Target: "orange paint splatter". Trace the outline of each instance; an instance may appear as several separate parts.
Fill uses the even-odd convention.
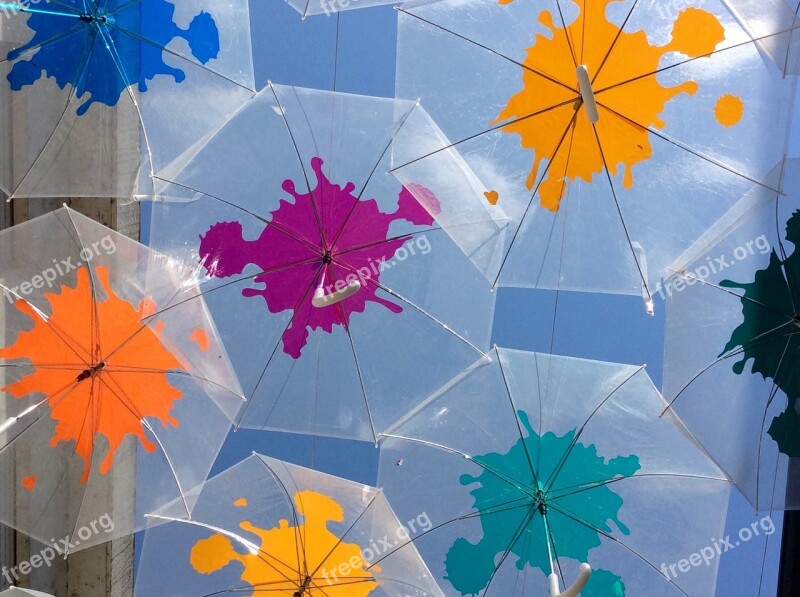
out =
[[[493,191],[488,191],[484,193],[484,195],[487,200],[491,205],[496,205],[498,202],[499,198],[499,194],[497,191],[491,190]]]
[[[652,46],[644,31],[623,32],[606,18],[607,5],[617,0],[584,0],[578,3],[581,14],[566,28],[555,26],[550,11],[543,11],[538,20],[552,32],[552,36],[537,35],[533,46],[528,49],[522,77],[523,89],[512,97],[492,124],[511,119],[517,120],[503,127],[503,131],[520,135],[522,148],[535,150],[534,162],[526,183],[533,190],[542,160],[549,160],[549,165],[538,191],[541,206],[556,212],[570,182],[578,178],[590,183],[593,176],[603,172],[605,158],[609,172],[615,177],[620,166],[624,166],[623,184],[627,189],[633,185],[632,166],[652,157],[648,127],[662,128],[666,125],[659,117],[667,102],[682,93],[695,94],[699,86],[691,80],[670,88],[662,87],[655,75],[662,57],[669,52],[680,52],[693,58],[711,53],[724,38],[724,29],[714,15],[699,9],[687,9],[680,13],[673,27],[671,42],[664,46]],[[600,117],[594,127],[583,110],[576,74],[576,61],[588,69]]]
[[[269,587],[270,594],[291,597],[304,589],[303,594],[336,597],[365,597],[379,585],[370,572],[365,570],[367,564],[362,558],[360,545],[341,541],[327,529],[329,522],[342,522],[344,518],[343,508],[330,497],[311,491],[299,491],[294,497],[298,515],[303,517],[305,522],[295,527],[289,525],[288,520],[280,520],[277,528],[265,530],[245,521],[240,524],[241,529],[258,538],[259,554],[239,553],[229,538],[218,533],[197,542],[191,549],[190,563],[197,572],[204,574],[214,573],[234,562],[242,563],[241,579],[254,587]],[[312,577],[301,586],[302,581],[313,573]]]
[[[743,117],[744,109],[744,104],[740,98],[731,94],[726,94],[719,98],[715,106],[715,116],[719,123],[726,127],[730,127],[739,123]]]
[[[204,352],[208,352],[210,345],[210,341],[208,336],[206,332],[202,328],[198,327],[190,335],[190,339],[194,341],[200,349]]]
[[[177,427],[179,422],[170,415],[174,402],[181,398],[181,392],[169,384],[165,372],[183,368],[177,358],[164,347],[151,329],[140,322],[145,313],[154,313],[155,305],[143,303],[138,310],[111,290],[107,268],[97,267],[94,297],[86,268],[78,270],[76,287],[63,286],[58,293],[44,294],[51,307],[50,319],[45,321],[24,301],[16,301],[14,307],[34,321],[30,330],[20,332],[13,345],[0,349],[1,359],[24,359],[31,362],[35,371],[2,389],[18,400],[33,393],[47,396],[50,413],[56,424],[50,445],[55,448],[61,443],[74,442],[74,452],[85,461],[81,482],[86,483],[90,474],[93,455],[98,448],[97,437],[102,435],[107,441],[107,450],[99,468],[101,475],[111,470],[115,453],[127,436],[135,436],[149,453],[156,449],[156,444],[148,440],[140,420],[145,417],[159,420],[163,426]]]
[[[32,491],[35,488],[37,480],[36,476],[31,475],[25,477],[21,479],[21,483],[22,487],[28,491]]]
[[[233,505],[236,507],[246,507],[248,504],[246,498],[240,498],[235,501]]]

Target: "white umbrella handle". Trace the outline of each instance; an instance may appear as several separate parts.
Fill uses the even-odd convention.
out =
[[[585,586],[589,580],[592,570],[588,563],[581,563],[578,577],[574,583],[563,592],[559,592],[559,584],[558,575],[554,573],[549,575],[550,597],[576,597]]]
[[[596,124],[599,120],[599,114],[594,92],[591,85],[591,80],[586,65],[579,65],[576,69],[577,79],[578,77],[579,88],[586,113],[589,120],[592,124]]]
[[[325,290],[322,286],[316,287],[312,300],[312,306],[319,308],[329,306],[340,302],[351,296],[360,290],[362,284],[357,280],[352,280],[345,288],[325,295]]]

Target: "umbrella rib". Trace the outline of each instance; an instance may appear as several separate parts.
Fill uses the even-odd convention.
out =
[[[82,364],[78,365],[73,363],[39,363],[30,361],[25,363],[0,363],[0,369],[7,368],[27,368],[32,367],[38,370],[39,369],[62,371],[75,371],[80,372],[84,370],[85,366]]]
[[[89,426],[90,432],[89,443],[90,441],[90,456],[89,460],[90,474],[97,454],[95,450],[95,442],[99,429],[98,423],[100,412],[103,402],[102,397],[95,394],[101,394],[99,383],[95,386],[95,377],[89,380],[91,384],[89,392],[89,404],[86,409],[83,422],[78,437],[75,442],[75,453],[80,444],[81,438],[86,427],[86,420],[91,417]],[[72,531],[69,536],[74,537],[79,530],[81,518],[86,500],[82,499],[77,513]],[[65,554],[65,556],[68,552],[68,547]]]
[[[532,475],[533,481],[539,487],[539,479],[531,457],[526,439],[523,434],[522,426],[519,420],[518,412],[512,396],[511,392],[499,353],[496,345],[495,352],[501,375],[511,408],[519,435],[520,441],[523,447],[528,464]]]
[[[707,371],[717,364],[723,361],[739,355],[745,352],[747,348],[751,348],[769,339],[768,336],[775,332],[791,325],[791,321],[760,334],[748,342],[746,346],[742,346],[719,356],[711,363],[706,366],[693,376],[670,401],[662,411],[660,416],[662,416],[669,410],[673,409],[673,405],[677,400],[689,386]]]
[[[597,533],[602,535],[621,546],[652,569],[657,572],[660,577],[664,576],[660,570],[644,556],[621,540],[604,530],[599,528],[587,521],[569,511],[559,504],[551,502],[550,507],[565,516]],[[665,579],[669,583],[686,597],[691,597],[684,590],[670,579],[665,577]]]
[[[578,485],[562,487],[550,492],[550,497],[557,500],[565,498],[627,480],[639,478],[664,478],[687,479],[710,481],[718,481],[729,484],[730,480],[725,477],[715,477],[704,475],[677,473],[644,473],[628,476],[623,476],[597,481],[588,482]]]
[[[199,194],[238,210],[250,216],[281,233],[287,237],[303,245],[315,253],[319,253],[319,248],[303,237],[296,234],[291,230],[272,220],[268,220],[254,212],[247,209],[233,202],[224,199],[216,195],[204,192],[192,186],[169,179],[166,179],[154,173],[152,178],[169,184],[181,187],[194,193]]]
[[[575,68],[578,66],[578,59],[571,36],[568,32],[568,28],[566,22],[562,9],[560,0],[556,0],[555,4],[558,12],[561,23],[562,29],[565,33],[565,37],[572,61]],[[584,12],[586,7],[584,1]]]
[[[158,374],[184,376],[196,381],[206,384],[212,385],[233,395],[240,399],[244,398],[240,394],[216,381],[184,370],[176,369],[165,369],[125,366],[111,366],[107,365],[104,369],[108,374]]]
[[[758,448],[756,466],[756,504],[759,504],[760,483],[761,473],[761,461],[762,447],[765,440],[765,432],[766,420],[769,408],[777,395],[777,390],[779,389],[778,378],[779,373],[792,340],[791,334],[788,338],[780,359],[774,373],[772,387],[770,391],[769,398],[764,408],[760,431],[760,439],[758,443]],[[792,401],[787,394],[788,408],[792,407]]]
[[[638,4],[639,0],[634,0],[623,22],[619,27],[614,39],[610,45],[608,50],[597,69],[592,78],[592,86],[594,84],[609,59],[612,52],[617,46],[618,42],[622,35],[626,26]]]
[[[500,569],[521,537],[528,525],[533,519],[537,511],[535,507],[531,505],[523,518],[521,523],[513,535],[509,544],[496,564],[487,584],[482,591],[484,596],[488,594],[490,587]]]
[[[500,52],[467,37],[417,15],[406,10],[401,7],[395,9],[402,13],[415,18],[427,24],[439,29],[508,61],[522,69],[538,76],[570,91],[575,93],[575,88],[543,72],[539,71]]]
[[[177,471],[167,450],[151,425],[144,416],[138,412],[134,401],[127,397],[121,387],[117,386],[116,391],[109,382],[113,379],[110,375],[106,381],[102,375],[97,377],[100,381],[117,399],[122,406],[138,419],[142,426],[149,431],[154,438],[160,449],[166,461],[177,487],[181,501],[188,517],[191,512],[180,480]]]
[[[540,398],[538,401],[539,421],[537,439],[537,470],[541,470],[541,456],[542,438],[544,431],[544,421],[543,406],[541,398],[542,394],[541,377],[538,360],[538,352],[533,352],[535,372],[538,394]],[[548,373],[550,369],[548,366]]]
[[[543,518],[543,526],[546,532],[546,538],[552,548],[554,561],[556,566],[558,569],[558,574],[561,580],[561,582],[565,587],[569,586],[565,578],[558,553],[558,551],[555,540],[555,536],[549,523],[547,523],[546,514]]]
[[[63,39],[81,31],[84,27],[82,23],[78,21],[70,28],[62,31],[45,40],[43,40],[32,46],[25,48],[23,52],[9,59],[9,55],[14,52],[10,52],[0,60],[0,64],[12,62],[22,57],[34,54],[43,47],[62,40]]]
[[[100,30],[109,53],[118,72],[125,85],[125,90],[129,97],[136,112],[143,138],[147,154],[149,169],[148,173],[151,178],[151,185],[154,171],[153,157],[146,126],[144,121],[144,117],[141,111],[138,100],[132,88],[134,83],[126,74],[122,57],[118,52],[112,36],[108,35],[105,30]]]
[[[567,202],[562,211],[561,204],[559,201],[559,215],[563,213],[562,221],[561,240],[559,251],[559,262],[558,277],[555,290],[555,300],[554,300],[549,353],[554,354],[560,294],[560,284],[564,261],[564,255],[567,233],[567,220],[571,202]],[[561,183],[561,197],[566,192],[568,173],[572,156],[577,120],[576,118],[572,123],[569,145],[565,162],[564,171]],[[544,270],[552,236],[558,218],[554,218],[552,222],[546,250],[542,258],[537,279],[537,286]],[[541,417],[542,404],[540,398],[539,408]],[[541,445],[541,432],[538,440],[539,448]],[[550,367],[548,365],[548,379]],[[536,458],[540,459],[540,452]]]
[[[524,483],[519,481],[497,469],[488,465],[481,460],[477,459],[470,455],[450,447],[425,440],[400,435],[390,434],[384,434],[383,438],[391,438],[414,442],[431,447],[437,448],[450,453],[456,454],[473,463],[482,469],[494,475],[502,481],[515,488],[529,497],[533,497],[530,487]]]
[[[486,356],[483,352],[463,336],[428,312],[395,291],[370,278],[366,281],[401,301],[456,337],[481,356]],[[346,264],[337,263],[341,267],[355,273],[357,272],[350,266]]]
[[[242,545],[250,551],[252,555],[268,566],[277,573],[285,577],[285,581],[273,581],[270,583],[260,583],[262,586],[268,584],[277,584],[283,582],[295,582],[269,560],[273,560],[291,570],[294,571],[289,565],[264,550],[259,546],[241,536],[234,532],[189,518],[178,518],[165,516],[154,513],[147,513],[144,517],[163,520],[168,522],[183,523],[204,528],[223,535],[233,540]],[[223,593],[228,591],[220,591],[207,595],[214,595]],[[252,554],[253,547],[257,553]]]
[[[276,102],[278,110],[291,140],[295,153],[301,168],[308,192],[309,200],[311,204],[322,243],[327,251],[328,247],[323,223],[321,219],[320,210],[313,193],[307,171],[300,152],[299,147],[295,138],[283,107],[278,97],[276,90],[270,81],[268,85]]]
[[[238,419],[235,425],[236,430],[243,420],[246,413],[253,401],[253,399],[276,353],[278,348],[283,340],[283,335],[286,331],[293,323],[298,312],[300,305],[307,299],[315,285],[314,279],[318,277],[323,268],[324,264],[321,264],[311,282],[309,286],[296,303],[288,322],[281,333],[258,379],[248,397],[247,402],[240,412]],[[272,409],[276,408],[280,396],[277,396]],[[272,408],[266,420],[271,416]]]
[[[427,530],[409,538],[406,542],[394,547],[370,564],[365,570],[378,566],[381,562],[407,546],[412,545],[419,540],[431,533],[451,524],[494,514],[503,513],[522,508],[531,508],[531,501],[526,498],[519,498],[515,500],[495,505],[489,508],[474,511],[443,522],[433,526]],[[521,502],[519,505],[512,506],[515,502]]]
[[[72,102],[77,96],[77,83],[87,71],[89,60],[96,38],[90,31],[86,36],[86,40],[90,40],[90,43],[84,43],[83,53],[78,63],[72,82],[72,87],[65,103],[64,108],[52,130],[49,134],[39,153],[30,165],[9,197],[13,198],[16,192],[27,180],[31,173],[38,164],[46,150],[53,140],[56,132],[64,121],[66,115]]]
[[[651,127],[644,126],[625,115],[599,101],[598,100],[597,104],[632,125],[641,129],[697,158],[764,189],[784,195],[782,191],[760,181],[739,171],[732,167],[692,149],[684,144]]]
[[[300,577],[297,582],[302,582],[302,577],[308,574],[308,562],[306,559],[306,548],[299,531],[300,527],[300,518],[297,513],[294,500],[289,493],[289,489],[274,470],[262,459],[260,454],[253,452],[253,456],[256,458],[272,477],[281,489],[292,513],[292,522],[294,522],[295,548],[295,559],[297,562],[297,572]],[[299,494],[300,490],[285,465],[283,465],[295,488],[295,495]],[[300,557],[302,553],[302,570],[300,567]],[[288,563],[286,566],[291,569]]]
[[[366,409],[371,432],[373,437],[373,442],[377,447],[378,443],[378,438],[371,409],[359,360],[352,335],[348,326],[345,322],[344,328],[347,335],[352,352],[361,390],[361,391]],[[335,305],[341,309],[341,305]],[[343,317],[343,323],[346,321]]]
[[[391,174],[400,169],[414,164],[422,160],[447,150],[454,148],[459,145],[477,138],[481,136],[535,117],[550,112],[559,108],[573,104],[581,98],[577,94],[576,97],[566,100],[554,105],[495,125],[454,142],[451,142],[444,146],[412,159],[398,166],[391,167],[387,172]]]
[[[416,101],[411,108],[403,117],[401,121],[392,134],[388,142],[383,149],[361,188],[356,197],[356,201],[353,202],[347,215],[338,230],[335,234],[331,243],[331,247],[335,246],[340,237],[353,215],[374,175],[390,148],[396,136],[408,120],[411,114],[420,103]]]
[[[789,43],[787,43],[786,52],[783,64],[782,72],[786,75],[788,68],[792,45],[792,37],[791,33]],[[800,2],[795,9],[795,13],[794,18],[793,25],[796,26],[797,20],[800,13]],[[763,576],[763,563],[762,565],[762,578]],[[765,551],[765,558],[766,556],[766,549]]]
[[[97,298],[97,290],[95,280],[95,271],[92,266],[91,261],[86,264],[88,272],[88,277],[90,288],[90,346],[91,358],[90,365],[95,365],[99,358],[100,354],[100,319]],[[79,250],[79,253],[84,250],[86,246],[81,237],[71,211],[68,209],[64,210],[68,217],[73,230],[71,232],[62,220],[58,218],[59,222],[75,245],[75,248]],[[72,232],[74,232],[74,238]]]
[[[795,31],[800,28],[800,25],[795,25],[787,29],[779,31],[728,46],[700,55],[688,58],[643,74],[613,84],[595,91],[595,96],[610,90],[647,78],[653,77],[667,71],[701,59],[708,58],[724,52],[737,49],[782,35]]]
[[[80,348],[85,350],[77,340],[73,339],[68,332],[52,321],[52,318],[47,316],[39,309],[29,301],[18,294],[14,290],[6,287],[0,282],[0,290],[7,294],[9,293],[17,298],[16,300],[20,301],[29,306],[36,316],[42,321],[58,340],[60,340],[81,362],[83,364],[88,366],[89,362],[80,354],[76,348]]]
[[[280,266],[270,270],[264,270],[260,272],[230,281],[182,300],[176,303],[173,303],[146,316],[139,319],[144,323],[124,341],[105,356],[106,361],[110,358],[124,347],[146,328],[149,321],[161,315],[190,301],[195,300],[213,292],[238,283],[249,280],[262,275],[298,266],[317,262],[318,260],[315,258],[309,260],[284,266]]]
[[[608,394],[598,405],[587,418],[577,431],[569,445],[560,459],[558,464],[549,477],[545,485],[546,490],[549,491],[563,468],[581,436],[589,423],[603,406],[624,386],[634,377],[643,371],[646,367],[640,366],[633,371],[630,375],[617,385]]]
[[[294,545],[295,559],[297,562],[297,571],[300,573],[297,582],[302,585],[305,577],[308,576],[308,560],[306,557],[306,543],[305,524],[303,524],[301,533],[300,520],[298,514],[298,510],[303,513],[304,520],[309,520],[305,513],[306,509],[303,503],[303,499],[300,495],[300,489],[288,469],[284,465],[284,469],[288,475],[294,490],[294,498],[298,503],[296,509],[292,500],[292,515],[295,521],[294,530]],[[283,488],[286,494],[286,498],[289,499],[289,489],[281,480],[276,473],[272,473],[274,477]],[[267,468],[267,463],[262,460],[262,464]],[[302,554],[302,569],[300,562]]]
[[[626,239],[629,248],[638,272],[644,290],[647,294],[648,301],[652,301],[652,294],[650,290],[649,285],[638,258],[624,217],[622,211],[606,157],[602,145],[597,127],[593,123],[592,128],[597,144],[603,164],[603,168],[610,187],[612,196]]]
[[[560,150],[567,136],[577,121],[578,111],[576,110],[567,125],[551,157],[549,157],[548,162],[533,190],[527,205],[522,215],[504,256],[501,262],[492,285],[495,288],[513,248],[522,229],[525,220],[533,204],[540,187],[546,178],[554,161]]]
[[[109,20],[106,24],[118,31],[135,39],[140,42],[151,46],[163,52],[204,70],[224,80],[233,85],[254,94],[254,90],[222,73],[201,63],[191,59],[179,53],[138,34],[127,29],[122,28]]]
[[[419,235],[431,232],[444,231],[440,226],[432,226],[422,230],[410,231],[410,232],[384,239],[349,247],[336,251],[336,256],[341,256],[368,248],[379,246],[382,244],[394,242],[400,240],[406,240]]]
[[[54,405],[55,406],[65,399],[78,387],[78,383],[73,380],[55,392],[49,395],[33,405],[18,415],[6,419],[2,425],[3,432],[24,416],[32,413],[40,407],[48,404],[51,412]],[[37,416],[26,426],[15,435],[3,443],[0,447],[0,454],[3,452],[37,422],[42,418]],[[50,405],[51,400],[54,404]]]
[[[295,542],[295,556],[297,560],[297,567],[301,574],[298,582],[302,585],[305,576],[310,576],[308,562],[306,558],[306,528],[303,524],[303,533],[300,532],[300,522],[296,511],[293,506],[292,510],[295,520],[296,537]],[[300,489],[285,464],[280,463],[292,483],[294,490],[294,496],[300,503],[303,513],[305,518],[305,507],[300,496]],[[278,482],[286,491],[286,497],[289,499],[288,489],[280,479],[276,473],[272,473]],[[300,557],[302,553],[303,567],[300,571]],[[262,460],[261,462],[267,467],[267,463]]]
[[[51,396],[45,398],[33,407],[36,408],[44,404],[49,404],[51,397],[54,398],[54,404],[51,405],[51,409],[64,400],[79,386],[76,382],[72,382]],[[3,452],[39,421],[42,417],[37,417],[30,423],[0,448],[0,453]],[[55,497],[58,492],[54,491],[49,497],[41,510],[42,514],[36,520],[37,524],[47,510],[49,505]],[[68,463],[63,469],[55,486],[59,487],[68,473],[72,464]],[[76,447],[85,426],[86,418],[85,414],[79,435]],[[57,451],[52,449],[51,456],[48,460],[48,465],[56,455]],[[57,396],[63,392],[66,392],[61,396]]]
[[[767,304],[747,296],[738,294],[727,288],[701,278],[694,276],[691,272],[685,271],[678,271],[672,270],[674,274],[675,274],[695,280],[707,286],[717,289],[738,299],[743,300],[760,307],[776,315],[787,317],[791,321],[795,315],[790,315]]]
[[[342,543],[344,539],[361,519],[376,500],[379,495],[383,495],[382,490],[377,490],[369,502],[348,527],[337,539],[336,543],[334,545],[320,561],[316,568],[308,575],[313,578],[327,560],[336,550]]]

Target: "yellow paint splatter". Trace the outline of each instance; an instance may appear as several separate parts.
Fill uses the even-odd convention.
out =
[[[744,109],[744,104],[740,98],[731,94],[726,94],[719,98],[715,106],[715,116],[719,123],[726,127],[730,127],[739,123],[743,117]]]
[[[240,498],[235,501],[233,505],[236,507],[245,507],[248,505],[248,501],[244,498]]]
[[[248,534],[258,537],[259,553],[239,553],[229,538],[218,533],[197,542],[191,550],[190,563],[197,572],[204,574],[214,573],[235,561],[242,564],[241,579],[257,589],[267,587],[271,595],[291,597],[299,592],[304,596],[365,597],[379,585],[370,572],[379,570],[375,565],[368,572],[359,545],[342,541],[328,529],[328,522],[342,522],[344,518],[343,508],[330,497],[311,491],[300,491],[295,494],[294,499],[298,515],[304,519],[303,523],[293,527],[287,520],[280,520],[277,528],[264,530],[245,520],[238,526]]]
[[[623,184],[627,189],[633,185],[632,166],[652,157],[648,127],[663,128],[666,123],[658,117],[667,102],[681,93],[695,94],[699,86],[691,80],[670,88],[662,87],[655,75],[662,57],[669,52],[680,52],[691,57],[700,57],[711,53],[724,38],[724,29],[715,16],[700,9],[687,9],[679,14],[673,27],[671,42],[664,46],[652,46],[644,31],[623,32],[605,17],[607,6],[616,0],[582,0],[578,17],[565,28],[555,26],[550,11],[542,11],[539,21],[552,32],[551,36],[537,35],[533,46],[528,49],[522,76],[523,89],[511,98],[492,124],[514,119],[501,130],[520,135],[522,148],[535,150],[534,162],[526,183],[533,190],[542,160],[550,160],[538,191],[541,206],[556,212],[570,182],[579,178],[589,183],[595,174],[603,173],[604,161],[613,177],[617,175],[620,165],[624,166]],[[594,127],[583,110],[576,74],[577,63],[587,66],[600,116]]]
[[[496,205],[499,200],[499,193],[493,190],[491,191],[484,192],[484,196],[491,205]]]

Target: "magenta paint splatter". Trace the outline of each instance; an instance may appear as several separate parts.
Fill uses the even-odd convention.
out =
[[[253,278],[255,284],[264,286],[243,289],[242,295],[246,297],[262,296],[270,313],[293,310],[293,318],[282,336],[284,352],[297,360],[307,342],[309,331],[320,329],[331,334],[334,324],[348,328],[351,314],[363,312],[368,302],[378,303],[393,313],[401,313],[401,305],[377,296],[381,272],[380,263],[389,261],[410,236],[388,239],[389,228],[393,221],[404,220],[416,225],[431,225],[441,206],[433,193],[420,185],[412,185],[413,194],[404,186],[399,193],[397,210],[393,213],[383,213],[374,199],[360,200],[353,194],[356,186],[350,181],[343,187],[331,183],[322,171],[323,159],[314,156],[311,166],[317,177],[317,186],[307,194],[299,193],[292,180],[285,180],[281,187],[294,198],[294,203],[281,199],[269,222],[256,240],[244,240],[241,222],[218,222],[200,237],[199,256],[209,275],[222,278],[241,274],[248,264],[253,264],[264,272]],[[355,276],[362,282],[361,290],[337,304],[319,308],[312,306],[311,299],[324,270],[326,288],[338,289]]]

